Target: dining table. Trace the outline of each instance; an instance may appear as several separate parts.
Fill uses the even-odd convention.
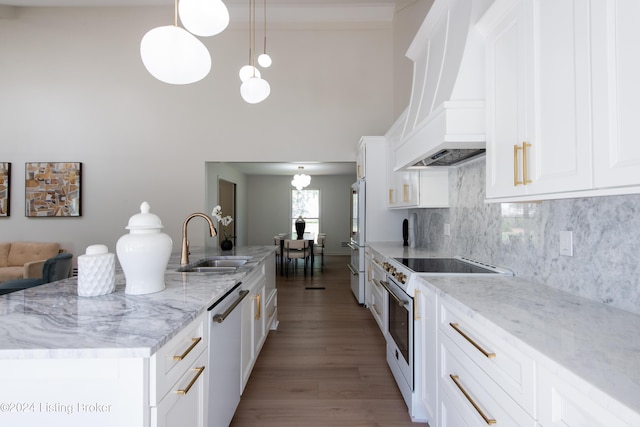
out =
[[[284,248],[285,240],[308,240],[309,244],[310,252],[310,258],[311,262],[310,275],[313,276],[313,270],[314,254],[313,249],[316,236],[315,233],[304,232],[302,237],[298,237],[297,233],[292,233],[281,235],[280,242],[280,275],[283,276],[284,274],[284,261],[285,255]]]

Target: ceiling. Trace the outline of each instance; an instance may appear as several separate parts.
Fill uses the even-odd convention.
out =
[[[298,166],[304,166],[304,173],[312,176],[317,175],[355,175],[356,169],[355,162],[301,162],[297,163],[275,162],[225,162],[239,171],[248,175],[293,175],[298,173]]]
[[[0,5],[17,6],[67,7],[108,7],[131,6],[150,6],[165,5],[169,3],[173,3],[173,0],[0,0]],[[309,5],[346,6],[363,5],[361,6],[382,5],[395,5],[399,0],[268,0],[268,5],[278,5],[305,6]],[[228,6],[234,5],[243,6],[247,4],[249,0],[224,0],[224,3]]]

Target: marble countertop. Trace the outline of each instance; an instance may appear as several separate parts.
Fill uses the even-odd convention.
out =
[[[71,278],[30,289],[0,296],[0,359],[25,358],[92,358],[149,357],[181,330],[205,311],[274,251],[276,246],[236,248],[223,254],[253,256],[252,260],[232,273],[180,273],[176,271],[180,264],[180,253],[172,254],[165,275],[166,288],[160,292],[143,295],[125,295],[125,275],[120,271],[116,271],[116,289],[114,293],[95,297],[78,297],[77,292],[77,278]],[[221,254],[217,249],[193,248],[190,257],[191,262],[210,256]]]
[[[514,277],[502,276],[444,277],[422,276],[421,279],[433,288],[441,298],[451,303],[464,312],[491,327],[497,327],[515,338],[514,345],[528,354],[534,352],[537,360],[543,360],[548,368],[555,366],[554,374],[582,382],[581,391],[589,395],[589,388],[594,387],[640,415],[640,315],[635,314],[565,292],[553,287]],[[404,255],[402,246],[398,244],[372,243],[372,249],[384,256],[395,257]],[[435,254],[428,251],[408,249],[408,256],[441,256],[449,254]]]

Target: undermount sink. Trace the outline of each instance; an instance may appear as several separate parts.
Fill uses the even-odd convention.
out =
[[[241,266],[247,263],[252,257],[244,256],[212,256],[181,267],[176,270],[179,272],[198,272],[203,273],[226,272],[232,272],[236,270]]]

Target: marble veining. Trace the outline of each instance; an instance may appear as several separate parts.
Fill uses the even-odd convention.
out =
[[[588,299],[640,314],[640,195],[626,195],[541,201],[537,203],[485,203],[485,158],[479,158],[449,170],[450,199],[450,209],[416,209],[409,211],[416,214],[417,246],[454,255],[462,255],[508,268],[518,276],[557,288]],[[570,257],[559,255],[559,233],[565,229],[573,232],[574,256]],[[443,223],[451,223],[451,238],[443,236]]]
[[[261,261],[273,251],[275,247],[236,248],[236,254],[253,256],[252,260],[233,273],[179,273],[175,271],[179,264],[179,253],[171,257],[165,276],[166,289],[160,292],[144,295],[125,295],[125,278],[120,270],[116,275],[116,289],[114,293],[93,297],[78,297],[77,292],[77,278],[72,278],[23,291],[0,296],[0,333],[3,337],[0,341],[0,359],[7,358],[149,357],[247,275]],[[192,253],[192,260],[215,254],[194,249]]]
[[[547,359],[585,382],[584,387],[595,387],[640,415],[640,316],[636,314],[516,277],[495,276],[475,277],[426,277],[420,278],[444,299],[485,325],[498,327],[516,338],[514,345],[528,354],[537,353],[537,359]]]

